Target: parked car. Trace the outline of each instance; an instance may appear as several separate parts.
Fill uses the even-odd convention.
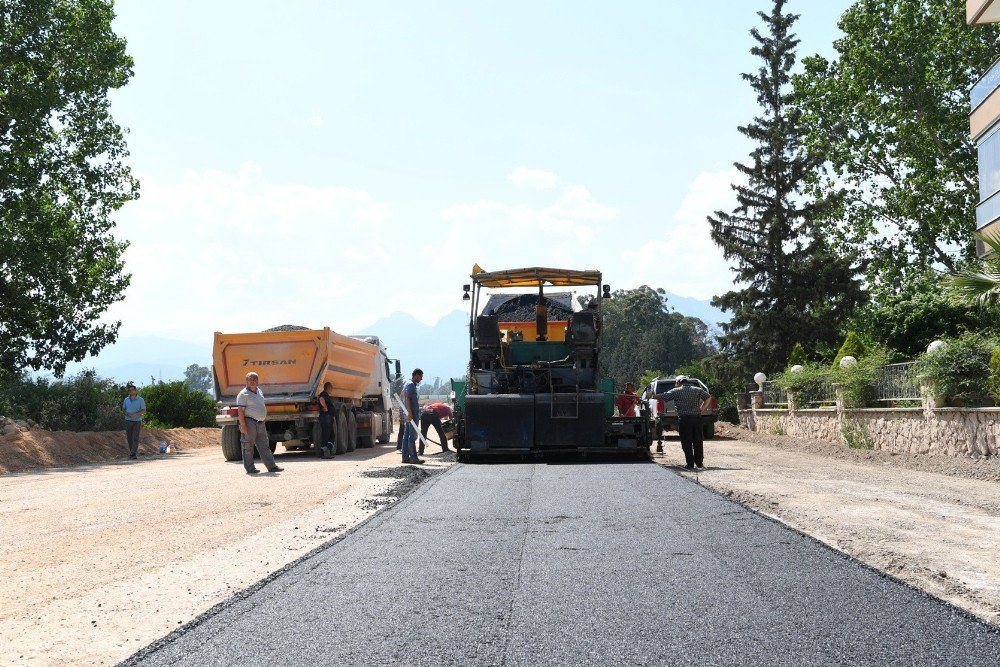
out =
[[[651,397],[655,394],[663,394],[676,386],[675,376],[655,378],[644,390],[642,397],[650,407],[650,418],[654,423],[653,433],[657,440],[662,440],[663,434],[668,430],[678,431],[678,417],[675,404],[670,400],[661,406],[661,401]],[[714,438],[715,426],[720,411],[714,395],[702,413],[704,439]],[[688,376],[688,380],[693,385],[712,393],[700,379]]]

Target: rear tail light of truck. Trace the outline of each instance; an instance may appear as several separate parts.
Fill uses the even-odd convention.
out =
[[[310,403],[302,406],[300,409],[304,412],[319,412],[319,403]]]
[[[717,401],[713,396],[710,403],[710,409],[713,413],[717,411],[718,409],[718,405]]]
[[[226,410],[225,414],[226,414],[230,416],[238,416],[238,408],[234,407],[231,407]]]

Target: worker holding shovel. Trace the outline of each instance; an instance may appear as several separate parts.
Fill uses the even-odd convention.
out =
[[[423,371],[417,367],[412,373],[411,380],[406,383],[401,391],[400,398],[403,408],[406,412],[406,427],[402,444],[402,463],[421,464],[425,462],[417,457],[416,444],[418,436],[418,427],[415,420],[419,419],[420,411],[417,388],[423,378]]]

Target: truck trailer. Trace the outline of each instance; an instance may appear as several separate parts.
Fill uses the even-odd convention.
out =
[[[236,402],[237,395],[245,386],[246,373],[257,372],[268,411],[265,421],[271,452],[281,443],[287,451],[321,449],[318,397],[327,381],[333,384],[332,394],[337,406],[334,418],[335,453],[342,454],[360,447],[372,447],[376,443],[387,443],[393,426],[390,361],[395,361],[395,376],[399,378],[399,362],[388,358],[385,346],[376,336],[345,336],[326,328],[314,330],[302,327],[285,326],[261,332],[227,334],[216,332],[214,336],[213,363],[215,398],[223,406],[215,418],[222,428],[221,445],[226,461],[240,460],[242,456]]]

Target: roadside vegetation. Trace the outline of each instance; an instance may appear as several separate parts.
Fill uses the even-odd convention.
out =
[[[0,415],[13,419],[30,420],[49,430],[94,431],[118,430],[123,428],[124,418],[122,402],[128,392],[123,385],[112,379],[101,378],[92,370],[85,370],[77,374],[60,379],[23,375],[4,379],[0,384]],[[215,426],[215,404],[213,399],[200,388],[194,388],[184,381],[162,383],[151,380],[150,384],[140,388],[139,393],[147,403],[146,424],[158,428],[184,427],[189,428]]]

